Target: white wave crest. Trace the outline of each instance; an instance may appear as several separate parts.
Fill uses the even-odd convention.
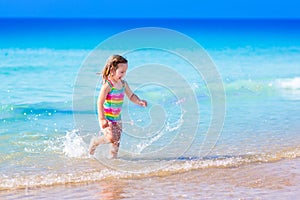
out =
[[[282,89],[296,90],[300,90],[300,77],[295,77],[295,78],[279,79],[276,80],[276,83],[277,87],[281,88]]]

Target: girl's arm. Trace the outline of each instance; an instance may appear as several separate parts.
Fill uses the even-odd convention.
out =
[[[108,122],[105,117],[104,114],[104,107],[103,105],[105,101],[107,95],[110,91],[111,89],[107,82],[102,85],[98,98],[97,103],[98,118],[100,127],[104,129],[104,128],[108,127]]]
[[[136,94],[135,95],[132,91],[126,81],[125,84],[125,93],[130,100],[131,101],[141,106],[142,106],[146,107],[147,105],[147,101],[139,99],[139,98]]]

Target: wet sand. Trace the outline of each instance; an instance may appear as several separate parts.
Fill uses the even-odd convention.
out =
[[[300,194],[300,158],[288,159],[277,162],[269,163],[258,163],[232,168],[213,168],[201,170],[195,170],[184,173],[163,176],[153,176],[145,178],[125,179],[108,179],[98,182],[82,184],[23,189],[11,191],[1,191],[0,194],[1,199],[93,199],[296,199]]]

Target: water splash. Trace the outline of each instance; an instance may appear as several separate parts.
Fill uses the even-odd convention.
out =
[[[164,136],[165,134],[172,133],[175,131],[179,130],[183,123],[183,115],[181,115],[179,120],[176,120],[178,121],[172,123],[168,122],[166,122],[165,127],[161,130],[157,131],[151,138],[146,138],[148,139],[143,140],[139,143],[136,146],[136,150],[133,152],[139,154],[143,152],[146,148],[152,145],[152,144],[156,142]]]
[[[84,141],[82,137],[79,135],[79,131],[77,130],[70,130],[72,131],[67,131],[67,132],[64,138],[65,139],[63,143],[63,153],[67,156],[73,158],[87,158],[88,154],[88,149],[87,145]]]

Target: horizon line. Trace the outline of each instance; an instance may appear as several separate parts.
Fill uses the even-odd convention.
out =
[[[71,19],[78,20],[300,20],[300,17],[294,18],[284,17],[280,18],[262,17],[234,17],[187,17],[28,17],[12,17],[0,16],[0,19],[56,19],[73,20]]]

